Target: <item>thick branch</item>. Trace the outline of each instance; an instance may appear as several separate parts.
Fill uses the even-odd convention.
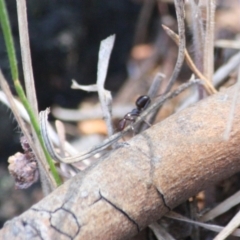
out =
[[[240,136],[240,95],[238,98],[231,135],[228,141],[223,141],[223,135],[228,118],[234,93],[234,87],[223,93],[219,93],[195,105],[172,116],[132,139],[128,144],[114,151],[86,172],[81,173],[67,182],[37,204],[20,216],[8,222],[0,232],[1,239],[115,239],[126,239],[138,233],[142,229],[162,216],[167,212],[207,186],[230,176],[239,171],[240,167],[240,150],[239,146]]]

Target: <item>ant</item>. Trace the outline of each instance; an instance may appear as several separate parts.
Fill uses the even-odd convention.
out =
[[[143,110],[144,110],[148,107],[151,102],[150,96],[144,95],[142,96],[141,96],[136,100],[135,104],[137,108],[133,109],[132,111],[127,113],[124,117],[124,118],[120,120],[118,126],[118,130],[121,131],[125,128],[126,124],[128,121],[133,123]]]

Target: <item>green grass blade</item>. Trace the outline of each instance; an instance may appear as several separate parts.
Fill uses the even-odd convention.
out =
[[[15,88],[17,93],[28,113],[32,124],[40,143],[47,161],[49,165],[50,169],[51,172],[58,186],[62,184],[62,183],[61,179],[53,162],[50,156],[45,147],[43,139],[41,135],[40,130],[39,124],[37,120],[37,118],[34,114],[30,104],[19,81],[19,76],[16,56],[14,44],[10,25],[8,14],[6,7],[5,1],[4,0],[0,0],[0,21],[3,33],[6,46],[7,50],[7,52],[10,64],[11,72]]]

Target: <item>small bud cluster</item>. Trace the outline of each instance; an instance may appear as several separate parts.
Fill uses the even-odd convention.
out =
[[[21,144],[24,151],[24,153],[17,152],[15,155],[9,157],[8,161],[9,165],[8,167],[10,174],[14,177],[15,181],[15,188],[18,189],[25,189],[29,187],[38,180],[39,176],[38,166],[37,163],[35,155],[32,150],[25,136],[22,136],[20,139]]]

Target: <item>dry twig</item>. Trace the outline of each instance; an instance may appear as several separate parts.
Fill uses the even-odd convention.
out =
[[[219,93],[200,102],[192,107],[173,115],[164,121],[154,126],[133,138],[128,144],[114,151],[103,160],[99,162],[85,173],[78,174],[57,189],[51,194],[20,216],[15,218],[7,223],[0,232],[0,239],[31,239],[36,235],[44,239],[54,238],[59,239],[68,236],[75,239],[123,239],[130,238],[152,222],[157,220],[167,212],[208,186],[232,175],[240,170],[239,157],[240,151],[239,147],[240,135],[239,120],[240,122],[240,99],[238,99],[235,117],[236,121],[233,125],[230,141],[223,141],[222,136],[235,89],[234,87],[224,92]]]

